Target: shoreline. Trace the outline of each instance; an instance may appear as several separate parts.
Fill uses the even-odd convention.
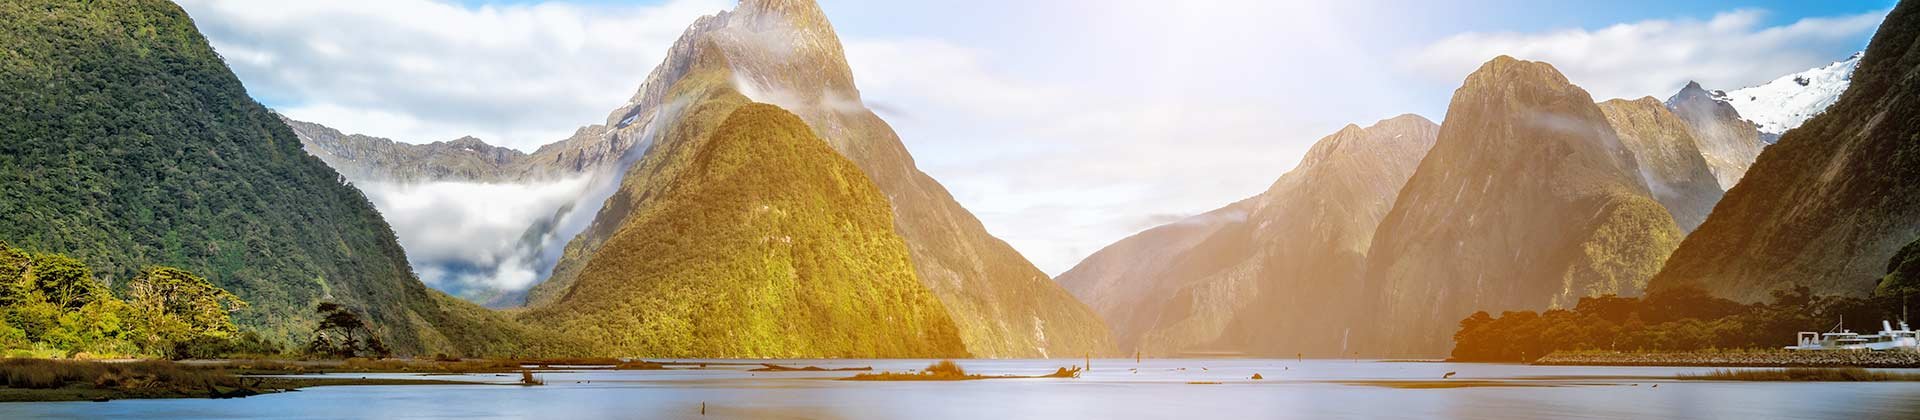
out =
[[[247,386],[209,386],[202,388],[104,388],[76,383],[57,388],[16,388],[0,386],[0,403],[57,402],[106,402],[114,400],[143,399],[229,399],[292,392],[308,388],[335,386],[396,386],[439,385],[478,385],[519,386],[478,382],[435,379],[363,378],[310,378],[255,376],[238,376]]]
[[[1872,352],[1860,351],[1782,351],[1728,352],[1672,352],[1650,353],[1612,352],[1557,352],[1533,361],[1530,365],[1545,366],[1630,366],[1653,367],[1727,367],[1793,368],[1798,367],[1825,368],[1920,368],[1920,353],[1895,351]]]

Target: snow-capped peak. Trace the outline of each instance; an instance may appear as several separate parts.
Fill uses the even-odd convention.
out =
[[[1744,119],[1754,122],[1762,133],[1769,134],[1768,139],[1774,139],[1784,132],[1799,126],[1834,103],[1850,84],[1851,77],[1864,52],[1856,52],[1847,59],[1809,70],[1784,76],[1763,84],[1730,91],[1713,91],[1714,98],[1731,104]]]

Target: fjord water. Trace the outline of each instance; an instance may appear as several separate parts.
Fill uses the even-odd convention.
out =
[[[519,375],[435,376],[431,378],[483,381],[501,385],[449,385],[325,387],[232,400],[196,399],[0,404],[0,418],[533,418],[1003,419],[1008,418],[1437,418],[1488,419],[1515,418],[1834,418],[1879,419],[1920,418],[1920,383],[1762,383],[1655,379],[1710,370],[1703,368],[1586,367],[1319,360],[1234,359],[1230,360],[1100,360],[1080,379],[1005,379],[951,382],[862,382],[833,380],[851,372],[748,372],[748,366],[710,365],[708,369],[653,371],[573,371],[540,373],[546,386],[513,386]],[[967,360],[960,363],[972,373],[1037,375],[1079,360]],[[836,367],[871,366],[878,370],[907,371],[927,366],[925,360],[774,360],[782,365]],[[1470,382],[1500,386],[1425,389],[1381,386]],[[413,377],[409,374],[351,374],[340,376]],[[1248,380],[1257,371],[1265,380]]]

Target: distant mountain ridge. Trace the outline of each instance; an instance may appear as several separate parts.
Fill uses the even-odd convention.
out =
[[[1295,168],[1282,176],[1263,193],[1210,212],[1144,231],[1105,247],[1056,279],[1107,319],[1119,348],[1156,356],[1197,351],[1225,351],[1267,356],[1309,355],[1328,357],[1344,355],[1341,345],[1351,319],[1367,307],[1351,304],[1360,298],[1360,278],[1375,226],[1392,206],[1394,198],[1432,144],[1440,126],[1411,114],[1380,121],[1366,128],[1350,125],[1318,141]]]
[[[1455,93],[1433,149],[1424,158],[1376,232],[1368,256],[1363,295],[1375,298],[1374,309],[1359,325],[1356,351],[1376,355],[1444,355],[1458,320],[1475,311],[1570,306],[1580,297],[1604,294],[1638,294],[1683,235],[1667,209],[1652,197],[1637,161],[1592,98],[1549,65],[1500,56],[1476,70]]]
[[[519,178],[512,170],[528,161],[528,155],[513,149],[493,146],[473,137],[422,144],[412,144],[358,134],[349,135],[320,124],[294,120],[281,115],[280,119],[293,129],[305,149],[350,179],[409,183],[439,181],[503,182]]]

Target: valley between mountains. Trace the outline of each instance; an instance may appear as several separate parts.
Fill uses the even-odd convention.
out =
[[[234,324],[264,340],[302,346],[336,307],[365,318],[365,331],[400,355],[723,358],[1081,358],[1106,356],[1443,357],[1453,351],[1464,321],[1479,312],[1570,310],[1600,299],[1692,290],[1746,305],[1802,287],[1819,296],[1870,299],[1917,287],[1904,275],[1920,240],[1920,48],[1920,4],[1901,2],[1862,53],[1752,87],[1677,85],[1668,97],[1596,98],[1551,63],[1496,55],[1460,78],[1443,115],[1403,114],[1349,124],[1319,138],[1300,160],[1255,195],[1121,238],[1053,277],[999,238],[918,163],[897,131],[863,99],[844,47],[826,13],[811,0],[748,0],[691,22],[639,85],[626,102],[584,121],[572,135],[526,152],[471,137],[416,144],[289,118],[256,102],[179,5],[157,0],[74,3],[34,0],[0,6],[0,77],[0,242],[32,253],[69,255],[112,291],[159,266],[184,268],[248,305],[232,311]]]

